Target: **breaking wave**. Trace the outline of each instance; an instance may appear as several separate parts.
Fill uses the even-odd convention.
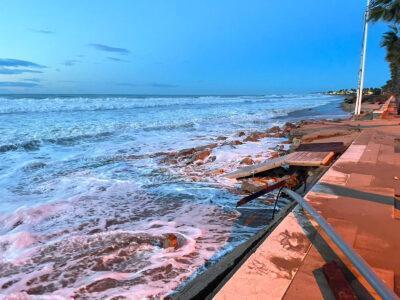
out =
[[[216,175],[221,169],[228,171],[237,168],[244,156],[252,156],[255,161],[260,161],[270,156],[269,148],[279,145],[283,140],[279,138],[266,138],[261,141],[240,144],[238,131],[261,130],[293,120],[300,114],[316,117],[343,116],[343,111],[335,108],[341,99],[318,94],[303,95],[147,97],[129,96],[0,96],[0,299],[29,299],[36,296],[40,299],[88,299],[129,297],[133,294],[136,298],[163,297],[203,271],[222,256],[247,239],[267,223],[272,208],[263,202],[239,211],[234,207],[239,195],[232,193],[234,183]],[[163,158],[180,150],[214,143],[219,145],[211,150],[212,161],[199,165],[176,161],[176,165],[163,163]]]

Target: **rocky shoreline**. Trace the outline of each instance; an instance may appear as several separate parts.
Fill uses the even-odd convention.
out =
[[[211,143],[204,145],[164,154],[161,160],[161,163],[174,169],[180,169],[179,173],[183,175],[191,180],[198,181],[204,180],[209,181],[216,181],[220,183],[227,183],[226,180],[217,180],[222,178],[224,174],[238,168],[248,165],[252,165],[287,154],[297,148],[301,143],[326,142],[339,141],[349,145],[361,129],[351,123],[348,118],[346,118],[332,120],[324,119],[305,119],[294,122],[288,122],[281,126],[273,126],[262,131],[239,131],[231,136],[219,136]],[[362,118],[367,119],[372,118],[372,111],[378,109],[386,99],[386,95],[364,95],[363,102]],[[349,95],[344,97],[341,106],[344,111],[350,112],[354,109],[355,95]],[[226,161],[225,163],[219,159],[217,154],[223,147],[226,152],[239,152],[234,161]],[[238,148],[248,146],[248,151],[240,155]],[[267,141],[263,149],[263,141]]]
[[[164,154],[160,160],[161,163],[191,181],[200,181],[213,182],[230,189],[236,193],[244,193],[236,184],[236,180],[227,179],[223,175],[242,167],[264,162],[269,159],[279,157],[288,154],[299,146],[301,142],[329,141],[330,139],[341,140],[346,144],[351,142],[356,133],[359,129],[346,123],[348,121],[344,119],[331,120],[321,119],[319,120],[303,120],[296,122],[288,122],[281,126],[275,126],[268,128],[263,131],[239,131],[231,136],[220,136],[216,138],[214,142],[196,147],[184,149],[177,151]],[[228,159],[224,160],[219,157],[223,150],[228,157],[230,152],[235,153],[234,159]],[[248,150],[241,153],[241,148],[245,148]]]

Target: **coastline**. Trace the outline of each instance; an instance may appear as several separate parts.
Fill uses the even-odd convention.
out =
[[[192,132],[184,142],[181,149],[172,145],[173,152],[167,148],[155,148],[158,152],[151,151],[140,153],[130,150],[131,144],[121,150],[120,146],[126,144],[125,138],[121,137],[123,144],[109,145],[115,154],[96,153],[84,164],[74,165],[80,160],[72,160],[72,175],[77,174],[81,180],[91,174],[89,190],[85,197],[76,196],[61,203],[75,213],[64,214],[64,206],[49,203],[49,209],[44,205],[32,209],[35,214],[40,213],[43,206],[43,225],[39,219],[36,227],[52,225],[53,220],[59,224],[65,219],[74,226],[68,233],[56,232],[57,250],[53,255],[62,257],[66,263],[70,259],[61,252],[69,244],[63,236],[74,237],[78,231],[83,246],[97,243],[97,239],[103,239],[107,245],[111,245],[120,258],[128,260],[144,261],[135,255],[135,249],[126,249],[126,244],[118,244],[118,240],[128,241],[137,240],[137,247],[149,247],[148,254],[161,252],[160,260],[162,267],[155,269],[160,278],[169,282],[168,287],[163,285],[142,293],[159,295],[175,289],[178,282],[190,274],[197,277],[199,268],[206,268],[243,243],[271,221],[273,194],[262,201],[255,201],[239,209],[235,209],[236,199],[246,194],[236,180],[228,179],[224,175],[239,168],[255,164],[288,153],[295,142],[304,136],[313,139],[309,134],[322,126],[331,126],[338,124],[322,117],[314,118],[312,116],[330,116],[330,110],[338,112],[339,99],[323,100],[325,104],[306,109],[297,109],[303,101],[301,97],[292,101],[297,107],[278,107],[281,100],[274,100],[275,107],[265,105],[259,110],[258,100],[235,99],[228,105],[237,111],[237,100],[244,110],[252,105],[258,105],[242,119],[236,120],[235,130],[222,130],[219,136],[196,124],[183,130]],[[107,143],[112,137],[111,132],[104,136],[100,133],[94,137],[65,138],[55,141],[39,140],[39,146],[33,150],[20,148],[3,153],[12,157],[19,154],[33,154],[54,147],[71,151],[82,144],[86,147],[97,146],[97,141]],[[88,279],[87,290],[75,291],[79,294],[97,292],[106,294],[107,290],[101,290],[102,279],[91,282],[85,275],[119,266],[120,260],[104,260],[103,264],[96,263],[104,258],[99,246],[99,253],[85,252],[86,246],[74,250],[83,254],[90,263],[96,261],[94,269],[84,264],[65,269],[61,268],[60,272],[75,272],[75,267],[83,268],[82,280]],[[24,223],[31,210],[20,210],[15,216],[11,213],[3,219],[10,233],[22,231],[30,225]],[[137,175],[134,182],[121,176],[137,169],[148,176],[142,186],[135,186]],[[22,169],[43,173],[52,165],[48,162],[40,164],[35,161]],[[113,171],[115,165],[115,176],[110,181],[103,177],[104,171]],[[172,257],[176,262],[171,269],[180,268],[180,273],[170,272],[169,261]],[[123,281],[105,281],[113,285],[128,284]],[[145,137],[154,137],[154,131],[146,131]],[[96,111],[86,110],[89,116],[100,114]],[[35,290],[29,288],[28,292],[47,293],[43,290]],[[46,244],[39,250],[48,255]],[[10,286],[9,291],[18,291],[18,286]],[[150,282],[153,275],[144,271]],[[106,106],[106,114],[115,112]],[[138,285],[128,285],[133,289],[140,289]],[[91,169],[99,170],[99,178]],[[102,209],[102,205],[111,209],[106,212]],[[31,244],[35,246],[36,241],[33,235]],[[196,145],[190,149],[183,146]],[[257,118],[253,118],[252,112],[257,114]],[[321,107],[325,107],[323,112],[318,111]],[[95,206],[95,211],[87,212]],[[99,219],[89,218],[96,215]],[[134,139],[131,146],[136,146]],[[282,209],[281,202],[278,207]]]
[[[276,125],[267,127],[263,130],[240,130],[232,135],[226,136],[222,135],[217,137],[210,143],[204,144],[194,147],[182,149],[165,153],[159,153],[154,155],[160,157],[160,162],[165,165],[173,169],[181,168],[180,173],[190,180],[197,181],[203,180],[199,176],[210,181],[217,181],[225,174],[238,168],[255,164],[290,153],[301,141],[308,142],[323,140],[330,137],[351,134],[355,129],[346,127],[346,131],[339,123],[350,119],[350,114],[344,117],[327,118],[325,117],[311,117],[310,114],[316,109],[314,108],[296,110],[288,113],[284,118],[289,118],[294,121],[285,122],[282,126]],[[231,162],[221,163],[216,158],[215,152],[219,152],[226,147],[225,151],[234,153],[238,148],[247,146],[248,151],[238,152],[236,156],[236,162]],[[338,105],[347,113],[351,113],[351,107],[346,105],[346,98]],[[375,108],[377,104],[372,104],[367,107],[371,110]],[[229,182],[222,180],[221,184],[227,183],[227,187],[232,186]],[[273,118],[279,121],[283,119],[282,115]],[[332,102],[320,107],[332,107]],[[308,117],[303,117],[306,113]]]
[[[276,126],[270,127],[263,131],[239,132],[235,135],[243,138],[240,144],[237,140],[227,144],[233,147],[247,143],[261,143],[263,139],[273,138],[277,138],[281,139],[280,143],[275,146],[268,149],[272,155],[265,157],[258,161],[254,161],[250,156],[243,156],[237,168],[249,166],[293,152],[302,142],[311,143],[341,142],[347,148],[359,134],[359,127],[351,125],[349,118],[331,119],[318,119],[308,118],[293,122],[288,122],[281,126]],[[243,252],[247,255],[244,249],[254,243],[259,243],[261,238],[273,230],[291,209],[293,204],[285,203],[285,206],[279,207],[279,215],[278,219],[272,219],[268,218],[268,222],[261,224],[259,215],[254,221],[254,215],[244,215],[243,218],[251,223],[256,223],[264,226],[255,235],[233,250],[223,255],[217,265],[221,264],[227,266],[238,259],[239,253]],[[189,166],[193,163],[197,168],[209,164],[213,165],[212,152],[221,147],[225,143],[216,143],[189,149],[185,149],[171,155],[174,164],[179,160]],[[193,276],[189,280],[184,282],[170,294],[173,298],[182,293],[192,295],[192,291],[199,282],[208,281],[210,286],[214,285],[211,279],[219,272],[213,267],[206,271],[203,270]],[[242,197],[250,193],[243,189],[243,184],[240,188],[236,180],[231,180],[231,185],[226,186],[231,191]],[[227,170],[221,168],[216,172],[204,173],[203,176],[211,178],[224,178],[227,172],[232,171],[232,166],[228,166]],[[266,208],[273,205],[273,201],[267,201],[263,200],[261,206],[252,204],[252,214],[258,209]],[[310,178],[312,183],[307,188],[308,191],[316,182],[318,177],[324,173],[321,170],[313,175],[316,178]],[[270,199],[274,199],[277,191],[270,193]],[[240,213],[245,212],[245,209],[239,208]],[[226,141],[227,139],[221,137],[219,140]],[[269,217],[267,213],[263,218]],[[232,185],[232,181],[237,183]]]
[[[346,150],[351,144],[360,134],[360,130],[359,126],[352,124],[351,118],[344,118],[331,120],[325,119],[316,120],[309,118],[295,122],[287,123],[280,127],[275,126],[267,129],[263,132],[251,132],[247,135],[251,141],[252,136],[260,137],[259,141],[272,136],[277,136],[286,139],[280,144],[287,146],[285,149],[269,149],[275,151],[274,155],[267,159],[285,155],[293,151],[302,143],[343,143]],[[212,291],[216,291],[227,282],[234,272],[236,271],[243,261],[247,259],[251,254],[284,219],[293,208],[295,204],[290,202],[280,208],[276,218],[272,218],[264,227],[248,240],[223,256],[220,261],[204,272],[192,277],[192,279],[182,283],[179,287],[170,294],[173,299],[177,299],[182,295],[191,297],[195,295],[199,295],[206,296],[207,290]],[[308,191],[311,190],[328,168],[320,168],[320,170],[315,169],[314,174],[309,174],[310,178],[310,182],[306,184],[307,187],[298,192],[303,195]],[[379,102],[372,101],[364,106],[364,118],[369,118],[373,110],[380,106]],[[250,192],[237,187],[236,193],[243,196]],[[249,161],[245,157],[242,162],[248,162],[250,166],[256,162]],[[263,205],[272,205],[274,202],[263,201]],[[220,269],[225,268],[225,275],[221,275]],[[271,192],[273,199],[277,193]],[[220,276],[225,278],[220,282]],[[252,216],[243,216],[248,219]],[[224,176],[222,172],[218,176]],[[345,97],[342,102],[345,103]],[[339,159],[341,155],[336,158]]]

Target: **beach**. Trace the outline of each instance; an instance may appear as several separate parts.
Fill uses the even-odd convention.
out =
[[[254,164],[288,152],[292,139],[301,137],[305,141],[350,135],[358,129],[328,121],[349,117],[341,107],[343,97],[318,94],[295,95],[178,97],[54,96],[20,96],[2,97],[0,104],[0,127],[3,133],[0,148],[1,187],[0,245],[3,250],[0,259],[0,295],[41,295],[82,298],[121,297],[134,294],[137,298],[165,296],[204,270],[267,225],[272,211],[271,204],[255,201],[242,210],[235,209],[236,202],[244,194],[238,183],[223,176],[239,167]]]

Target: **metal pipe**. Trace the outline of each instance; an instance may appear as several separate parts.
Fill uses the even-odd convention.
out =
[[[347,257],[361,274],[362,274],[367,281],[383,299],[399,299],[397,295],[382,281],[365,261],[362,257],[357,254],[353,249],[349,247],[346,243],[335,231],[327,222],[305,199],[295,192],[285,187],[282,191],[287,195],[294,200],[305,210],[313,217],[330,238]]]

